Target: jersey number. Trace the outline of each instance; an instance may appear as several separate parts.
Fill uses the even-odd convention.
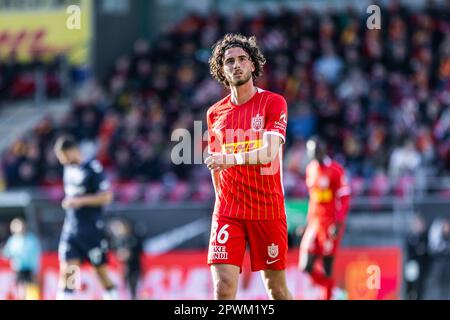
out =
[[[218,223],[214,223],[213,227],[213,231],[211,239],[216,239],[216,241],[220,244],[224,244],[228,241],[229,235],[229,234],[226,230],[231,226],[227,224],[226,224],[222,227],[218,233],[217,232],[218,227]]]

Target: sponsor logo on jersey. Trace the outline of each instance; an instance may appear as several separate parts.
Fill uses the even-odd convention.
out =
[[[260,148],[262,145],[262,140],[250,140],[252,141],[248,141],[233,143],[231,143],[223,145],[222,150],[223,152],[227,154],[238,153],[247,152]]]
[[[327,203],[332,201],[333,199],[333,194],[331,189],[325,189],[317,188],[313,188],[313,190],[311,190],[310,196],[312,201],[314,201],[318,203]]]

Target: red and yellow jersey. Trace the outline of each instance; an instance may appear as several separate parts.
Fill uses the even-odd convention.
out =
[[[287,122],[287,107],[285,99],[280,95],[267,91],[259,89],[247,103],[240,105],[234,105],[229,96],[218,102],[207,111],[208,134],[209,132],[208,147],[210,153],[239,153],[248,152],[263,147],[263,141],[264,135],[269,134],[277,135],[285,141]],[[279,153],[272,163],[265,165],[237,165],[219,172],[216,188],[216,198],[214,214],[253,220],[265,220],[285,218],[284,190],[282,184],[282,157],[283,147],[280,147]]]
[[[321,166],[318,161],[313,161],[306,167],[306,182],[310,196],[308,214],[308,222],[314,221],[313,220],[325,223],[334,223],[338,219],[337,215],[341,205],[339,201],[341,197],[350,195],[350,189],[345,176],[345,172],[341,165],[331,159],[327,158]]]

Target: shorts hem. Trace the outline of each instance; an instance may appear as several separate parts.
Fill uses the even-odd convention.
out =
[[[286,270],[286,266],[282,266],[284,267],[261,267],[251,268],[251,271],[254,272],[269,270],[276,271],[281,271]]]
[[[213,265],[225,265],[223,264],[232,265],[240,268],[240,273],[242,273],[242,265],[238,265],[237,263],[223,262],[209,262],[209,260],[207,264],[210,268]]]

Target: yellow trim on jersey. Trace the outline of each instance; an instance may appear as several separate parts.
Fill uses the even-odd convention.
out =
[[[310,197],[311,195],[311,200],[318,203],[328,203],[332,201],[333,199],[333,197],[332,190],[327,188],[326,189],[318,188],[314,188],[311,190]]]

